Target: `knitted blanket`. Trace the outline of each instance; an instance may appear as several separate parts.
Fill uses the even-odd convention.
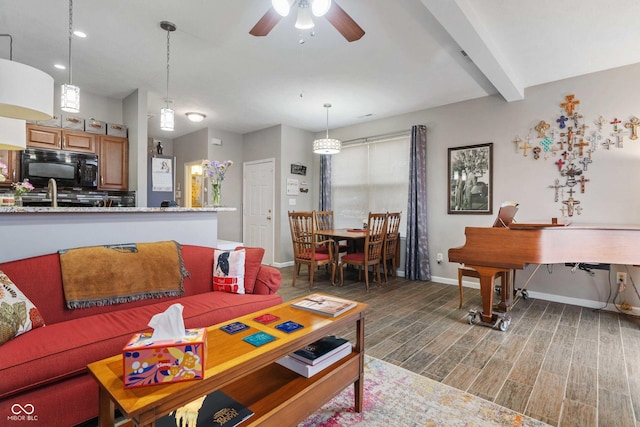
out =
[[[189,275],[183,264],[180,247],[176,241],[165,241],[165,242],[112,245],[85,247],[63,250],[59,252],[63,286],[67,307],[71,309],[124,303],[144,299],[183,295],[183,279]]]

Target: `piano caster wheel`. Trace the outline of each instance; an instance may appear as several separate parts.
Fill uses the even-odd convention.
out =
[[[526,300],[529,298],[529,295],[527,290],[523,290],[521,291],[522,297],[525,301]]]
[[[498,329],[503,332],[505,332],[508,330],[510,323],[510,319],[499,318],[497,324],[498,322]]]
[[[475,310],[471,310],[468,315],[468,322],[471,326],[472,325],[483,322],[482,321],[481,313]]]

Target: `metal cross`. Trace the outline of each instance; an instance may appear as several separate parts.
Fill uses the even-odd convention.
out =
[[[608,150],[610,150],[610,146],[615,144],[614,142],[607,138],[605,142],[602,142],[602,145]]]
[[[558,202],[559,200],[559,189],[563,188],[564,186],[559,184],[559,179],[555,179],[554,184],[555,185],[550,185],[547,187],[552,188],[556,191],[555,192],[554,202]]]
[[[581,115],[576,111],[576,113],[575,111],[571,117],[571,118],[573,121],[576,128],[580,127],[579,126],[579,121],[584,117]]]
[[[590,157],[590,152],[588,157],[581,158],[583,159],[579,162],[583,164],[583,170],[586,171],[588,170],[588,164],[592,163],[593,162]]]
[[[617,148],[624,148],[623,144],[624,134],[625,131],[621,128],[619,129],[613,133],[611,135],[615,137],[616,141],[616,144]]]
[[[595,123],[598,127],[598,130],[601,131],[602,131],[602,126],[607,122],[601,114],[598,119],[594,121],[594,125]]]
[[[529,143],[528,139],[525,141],[523,145],[519,146],[520,149],[523,149],[523,156],[526,157],[528,156],[528,152],[527,150],[532,147]]]

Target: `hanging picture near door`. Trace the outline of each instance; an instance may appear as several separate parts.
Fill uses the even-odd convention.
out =
[[[476,145],[448,148],[448,214],[492,214],[492,153],[493,143]]]

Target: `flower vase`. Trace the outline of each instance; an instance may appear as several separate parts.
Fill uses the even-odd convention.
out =
[[[23,200],[21,195],[15,195],[14,198],[14,206],[18,207],[22,207],[23,205]]]
[[[211,204],[211,205],[215,207],[217,206],[221,206],[221,182],[219,181],[213,181],[212,183]]]

